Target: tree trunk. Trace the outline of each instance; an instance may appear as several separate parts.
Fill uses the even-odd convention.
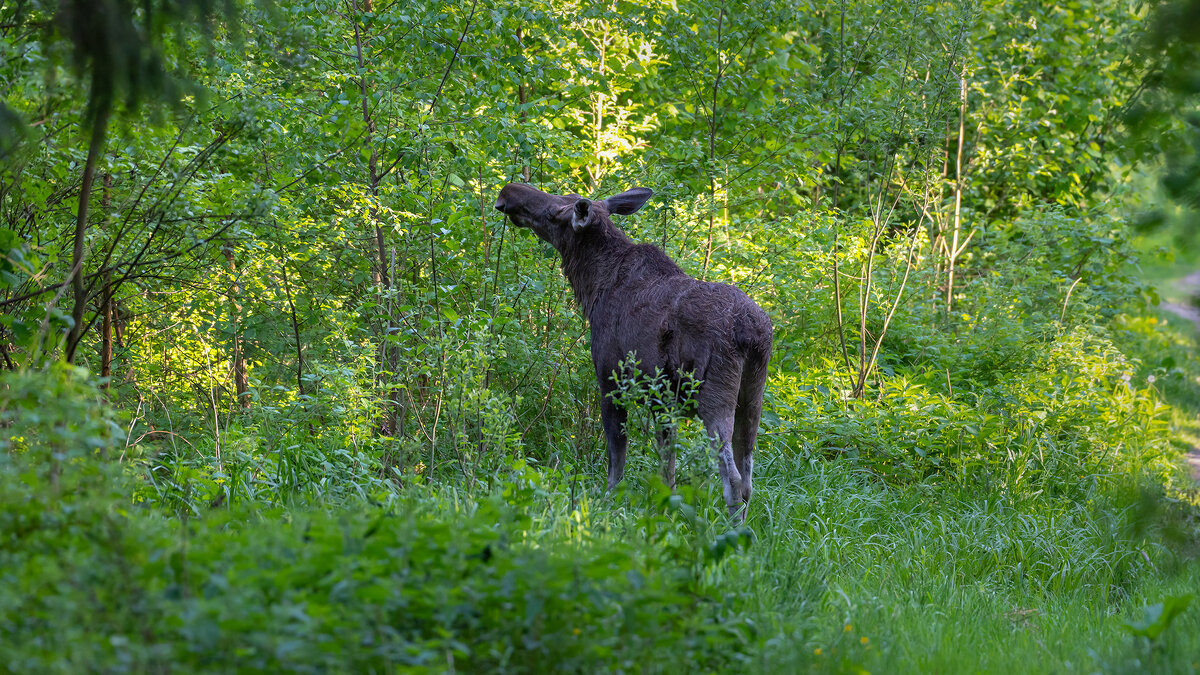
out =
[[[237,280],[237,271],[232,249],[226,246],[223,250],[232,279],[231,290],[232,310],[234,327],[231,348],[232,376],[238,406],[244,409],[250,409],[251,403],[248,388],[248,374],[244,354],[244,343],[242,327],[242,319],[243,311],[240,299],[240,285]]]
[[[101,349],[100,354],[102,383],[100,388],[108,390],[112,369],[113,345],[113,308],[111,272],[105,272],[104,278],[101,307],[102,314]],[[107,215],[111,201],[112,175],[106,172],[103,178],[104,192],[103,190],[102,206]]]
[[[960,77],[960,91],[959,124],[956,158],[956,172],[954,194],[955,199],[952,229],[952,235],[947,254],[946,307],[947,316],[953,312],[953,297],[956,259],[966,245],[965,241],[960,249],[959,241],[961,229],[961,201],[963,186],[962,163],[963,147],[965,132],[965,117],[967,98],[966,68],[964,65]]]
[[[701,279],[706,281],[711,261],[713,245],[713,237],[716,203],[715,158],[715,139],[717,126],[718,108],[718,98],[723,72],[723,66],[720,59],[725,9],[722,7],[718,15],[717,36],[717,59],[716,72],[712,85],[712,101],[709,109],[708,158],[708,167],[710,187],[710,197],[707,234]]]
[[[297,315],[290,287],[290,283],[288,277],[287,265],[283,263],[282,270],[282,277],[287,301],[289,306],[291,321],[294,337],[297,358],[296,377],[299,395],[302,397],[306,395],[303,379],[304,364],[302,346]]]
[[[99,157],[103,150],[111,108],[111,100],[107,95],[97,94],[98,84],[93,80],[89,115],[91,123],[91,131],[88,154],[84,169],[73,236],[72,266],[68,276],[74,297],[72,315],[73,323],[68,336],[64,359],[69,363],[73,363],[79,343],[82,339],[84,324],[83,320],[88,299],[82,270],[85,254],[87,223],[91,192]]]
[[[518,101],[521,106],[518,115],[518,122],[522,127],[526,120],[526,112],[523,105],[528,101],[523,77],[518,84]],[[523,36],[522,28],[518,28],[516,32],[518,54],[524,57],[524,49],[522,40]],[[525,183],[529,183],[531,178],[531,166],[522,162],[522,178]]]
[[[355,54],[359,75],[358,81],[362,106],[362,116],[367,129],[364,142],[370,151],[368,168],[369,188],[371,202],[368,211],[368,226],[374,237],[373,276],[378,294],[388,294],[388,301],[383,304],[388,310],[378,332],[379,338],[376,354],[375,388],[379,393],[387,392],[382,398],[382,412],[376,425],[375,431],[378,436],[394,436],[398,434],[397,424],[399,405],[399,393],[394,382],[398,359],[396,348],[389,343],[393,323],[391,293],[394,289],[392,275],[388,267],[387,244],[384,231],[379,222],[378,211],[379,187],[381,179],[378,162],[378,150],[375,146],[376,123],[370,105],[370,95],[365,54],[363,44],[364,30],[359,21],[359,11],[372,12],[371,0],[352,0],[352,18],[355,40]]]

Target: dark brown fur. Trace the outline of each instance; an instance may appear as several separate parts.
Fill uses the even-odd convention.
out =
[[[494,207],[508,215],[516,225],[529,228],[560,252],[563,270],[591,327],[593,361],[602,394],[601,414],[608,447],[608,485],[611,490],[623,477],[626,452],[625,411],[614,404],[610,396],[616,387],[612,375],[621,361],[632,351],[646,374],[661,368],[678,392],[681,374],[691,373],[700,384],[696,397],[696,410],[716,448],[727,506],[735,519],[742,520],[752,492],[753,450],[760,420],[764,387],[772,345],[772,326],[766,314],[742,290],[730,285],[699,281],[687,275],[660,249],[650,244],[636,244],[611,222],[610,213],[626,215],[637,211],[652,193],[639,187],[601,201],[547,194],[525,184],[510,184],[502,190]],[[664,447],[667,481],[674,483],[674,456]],[[662,436],[659,443],[667,447],[668,436]]]

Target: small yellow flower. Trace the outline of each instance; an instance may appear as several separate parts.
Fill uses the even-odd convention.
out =
[[[847,624],[843,627],[845,632],[850,632],[853,628],[852,624]]]
[[[860,643],[864,645],[866,645],[869,641],[868,637],[864,636],[860,638]]]
[[[815,649],[814,650],[814,654],[820,656],[823,652],[822,648],[817,648]]]
[[[577,636],[578,636],[581,634],[581,630],[579,628],[575,628],[574,630],[573,628],[573,634]]]

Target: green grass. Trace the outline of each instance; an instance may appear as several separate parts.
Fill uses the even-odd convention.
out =
[[[1144,606],[1200,589],[1200,563],[1178,537],[1196,537],[1197,518],[1163,508],[1151,482],[1125,477],[1102,485],[1086,503],[1030,497],[1017,503],[994,494],[957,493],[933,486],[887,487],[852,461],[831,462],[796,456],[768,463],[757,484],[759,497],[747,526],[754,530],[757,543],[714,574],[760,631],[761,642],[752,654],[764,672],[1009,672],[1194,672],[1200,648],[1200,613],[1194,607],[1175,622],[1152,650],[1132,637],[1122,624],[1139,616]],[[709,485],[701,503],[719,504],[718,487]]]
[[[791,663],[818,670],[842,670],[855,663],[876,672],[1092,672],[1135,665],[1142,654],[1119,626],[1126,616],[1157,596],[1195,587],[1200,565],[1181,561],[1144,530],[1162,514],[1149,515],[1119,506],[1130,494],[1110,495],[1086,504],[1027,501],[1018,506],[992,496],[947,495],[931,489],[893,490],[874,487],[846,466],[788,466],[792,470],[765,477],[777,490],[756,520],[764,550],[753,552],[744,563],[761,589],[758,608],[789,638],[772,646],[765,662],[789,671]],[[1200,646],[1200,623],[1194,613],[1172,629],[1158,662],[1180,667]],[[807,593],[789,593],[798,574]],[[1160,567],[1171,567],[1169,582],[1160,577]],[[808,610],[805,621],[788,620]]]
[[[1194,672],[1200,648],[1200,611],[1192,606],[1150,647],[1121,628],[1149,605],[1199,588],[1196,512],[1163,503],[1152,482],[1127,475],[1100,482],[1085,502],[1025,494],[1015,499],[934,485],[888,486],[855,461],[765,451],[747,534],[726,538],[718,483],[694,471],[675,499],[655,479],[648,453],[641,453],[623,493],[606,497],[592,475],[577,480],[569,474],[518,465],[499,480],[495,495],[414,486],[376,507],[352,501],[336,508],[254,511],[217,509],[189,521],[121,507],[125,481],[106,482],[80,459],[55,494],[28,471],[6,471],[3,526],[5,583],[0,604],[0,670],[151,672],[168,663],[191,670],[345,668],[533,672],[546,658],[571,672],[735,670],[770,672]]]

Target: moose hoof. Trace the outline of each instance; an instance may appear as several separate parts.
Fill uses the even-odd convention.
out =
[[[746,514],[749,504],[743,503],[733,505],[728,505],[728,510],[730,518],[733,524],[737,526],[744,524]]]

